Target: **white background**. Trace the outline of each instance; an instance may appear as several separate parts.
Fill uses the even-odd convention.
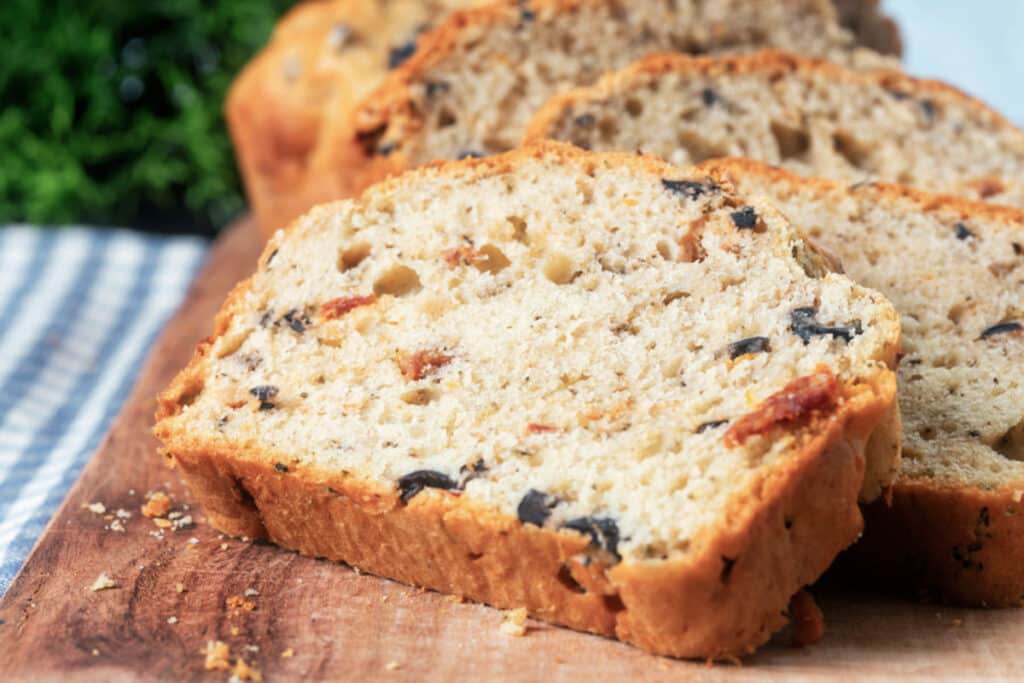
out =
[[[1024,0],[883,0],[884,11],[899,22],[904,42],[904,59],[907,71],[913,75],[944,80],[984,101],[1018,125],[1024,126]]]

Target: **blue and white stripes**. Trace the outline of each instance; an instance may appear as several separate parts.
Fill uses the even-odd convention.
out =
[[[145,236],[125,231],[74,229],[42,231],[22,226],[0,229],[0,595],[4,592],[57,507],[104,435],[131,389],[140,365],[162,325],[181,300],[205,255],[206,244],[197,238]]]

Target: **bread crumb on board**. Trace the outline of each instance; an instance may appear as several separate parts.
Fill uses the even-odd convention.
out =
[[[520,637],[525,635],[527,631],[527,610],[523,607],[512,609],[504,612],[504,620],[498,629],[504,634],[516,637]]]
[[[228,670],[231,668],[230,661],[230,651],[228,645],[221,641],[212,641],[207,641],[204,666],[206,670]]]
[[[103,571],[87,589],[88,590],[95,592],[103,590],[117,588],[118,584]]]
[[[389,671],[394,671],[400,668],[400,664],[394,660],[386,662],[385,669]]]
[[[97,515],[101,515],[105,514],[106,510],[105,505],[101,502],[96,502],[87,504],[83,504],[82,507],[92,513]]]
[[[148,495],[146,503],[141,506],[141,511],[144,516],[151,518],[157,518],[164,517],[170,510],[172,503],[171,499],[166,493],[160,492],[153,492]]]
[[[236,661],[235,666],[232,671],[231,681],[262,681],[262,675],[260,671],[249,666],[243,658],[239,657]]]
[[[284,659],[293,657],[295,652],[293,648],[289,647],[282,651],[280,657]]]
[[[256,609],[256,606],[254,602],[249,600],[245,600],[241,595],[234,595],[227,598],[225,602],[228,608],[240,608],[250,612]]]
[[[789,606],[789,612],[793,628],[792,646],[797,647],[810,646],[820,641],[824,635],[825,627],[822,613],[811,595],[805,590],[801,590],[792,597]]]

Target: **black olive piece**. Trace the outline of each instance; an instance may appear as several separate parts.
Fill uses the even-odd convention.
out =
[[[757,220],[757,215],[753,206],[745,206],[740,209],[731,213],[730,216],[735,226],[739,229],[751,229],[755,227]]]
[[[276,462],[274,466],[277,471],[282,472],[288,472],[289,470],[288,466],[283,463],[279,462]]]
[[[972,237],[975,237],[975,233],[968,229],[964,223],[958,222],[955,226],[955,235],[958,240],[965,240]]]
[[[676,194],[682,195],[688,199],[695,199],[704,194],[710,192],[716,192],[721,189],[719,186],[709,183],[685,180],[674,180],[662,179],[662,184],[665,189]]]
[[[266,265],[268,268],[278,253],[279,250],[275,249],[275,250],[271,252],[266,261]]]
[[[1016,255],[1021,255],[1024,251],[1024,247],[1019,243],[1013,242],[1012,245],[1013,250]]]
[[[417,470],[398,478],[398,486],[400,490],[400,499],[403,504],[419,493],[425,488],[434,488],[446,490],[458,489],[457,483],[446,475],[440,472],[429,470]]]
[[[699,434],[710,429],[714,429],[728,423],[728,420],[722,419],[724,420],[713,420],[702,423],[696,428],[695,433]]]
[[[459,153],[456,158],[460,160],[470,158],[483,158],[487,155],[479,151],[471,150],[466,150]]]
[[[583,128],[590,128],[594,126],[596,122],[596,119],[594,115],[589,113],[585,113],[574,118],[574,125]]]
[[[397,149],[398,145],[394,142],[386,142],[378,145],[375,150],[375,153],[380,156],[388,156]]]
[[[936,114],[936,108],[933,101],[929,99],[925,99],[920,102],[920,106],[926,118],[930,121],[934,119]]]
[[[731,359],[735,359],[743,355],[757,353],[766,352],[770,350],[769,338],[761,336],[756,336],[745,338],[729,344],[728,349]]]
[[[396,47],[392,47],[389,52],[388,65],[388,69],[394,69],[399,66],[415,53],[416,47],[416,41],[415,39]]]
[[[259,322],[259,326],[266,328],[271,322],[273,317],[271,311],[264,311],[261,316]]]
[[[558,497],[531,488],[521,500],[517,508],[517,515],[522,524],[532,524],[539,527],[543,525],[550,515],[552,510],[559,502]]]
[[[445,81],[427,81],[425,85],[426,96],[431,97],[448,92],[450,89],[450,84]]]
[[[525,0],[520,3],[520,28],[532,22],[536,19],[536,14],[528,6]]]
[[[263,411],[273,409],[275,405],[272,400],[278,393],[278,387],[271,385],[260,385],[250,389],[249,392],[260,401],[259,410]]]
[[[565,522],[560,528],[573,530],[589,537],[591,545],[597,548],[604,549],[613,555],[616,561],[622,559],[617,550],[619,539],[619,531],[616,522],[610,518],[580,517]]]
[[[979,339],[985,339],[993,335],[1009,333],[1021,331],[1024,327],[1020,323],[1013,321],[1008,321],[993,325],[985,329],[981,334]]]
[[[300,334],[304,332],[306,326],[311,322],[307,316],[299,314],[298,309],[291,309],[282,316],[282,318],[293,331]]]
[[[859,320],[853,321],[843,326],[827,326],[820,323],[816,320],[817,309],[813,307],[802,307],[793,310],[790,314],[791,325],[790,330],[804,341],[805,345],[809,343],[812,337],[828,335],[850,342],[854,336],[861,334],[863,330]]]
[[[705,106],[710,107],[721,101],[721,99],[717,92],[710,88],[704,88],[701,94],[702,100]]]

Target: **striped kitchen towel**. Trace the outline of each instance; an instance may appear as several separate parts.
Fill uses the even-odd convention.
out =
[[[206,253],[206,243],[198,238],[139,235],[128,231],[81,228],[42,230],[21,226],[0,227],[0,483],[0,595],[4,591],[104,435],[129,392],[148,349],[162,325],[179,304]]]

